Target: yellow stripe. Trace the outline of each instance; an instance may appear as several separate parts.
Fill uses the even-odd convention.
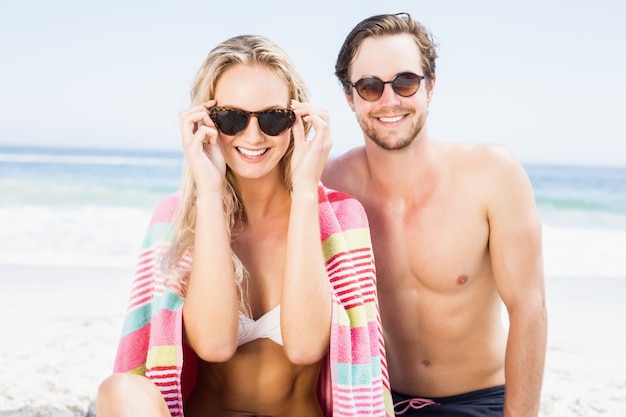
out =
[[[365,302],[366,313],[368,320],[368,322],[372,322],[377,321],[377,311],[376,304],[373,302],[367,302],[366,304]]]
[[[364,326],[368,323],[376,321],[376,308],[374,303],[367,303],[361,306],[354,307],[346,311],[347,315],[349,318],[352,327]]]
[[[375,304],[372,301],[363,305],[353,307],[347,310],[340,305],[338,313],[338,324],[342,326],[348,326],[352,328],[363,326],[365,326],[369,323],[376,321],[376,316],[377,312]]]
[[[357,229],[352,229],[330,235],[323,243],[322,245],[325,261],[331,258],[339,252],[367,248],[371,248],[371,240],[369,228],[361,228]]]
[[[367,317],[364,310],[362,306],[357,306],[346,310],[347,315],[349,318],[351,328],[367,326]]]
[[[129,371],[129,373],[135,374],[139,375],[144,376],[146,372],[146,366],[144,362],[143,364]]]
[[[159,366],[176,366],[176,346],[158,346],[156,347],[152,347],[148,352],[146,363],[147,367],[151,368]]]
[[[338,325],[343,326],[349,327],[350,325],[350,318],[347,313],[344,307],[340,304],[338,304],[337,313],[337,321]]]

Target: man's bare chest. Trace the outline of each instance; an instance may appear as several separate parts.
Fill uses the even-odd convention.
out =
[[[417,281],[422,285],[434,287],[451,285],[465,278],[484,273],[485,260],[488,255],[489,227],[486,214],[482,212],[478,204],[462,204],[448,200],[443,203],[411,208],[401,211],[387,206],[367,207],[379,280],[383,279],[388,282],[398,284],[407,280]]]

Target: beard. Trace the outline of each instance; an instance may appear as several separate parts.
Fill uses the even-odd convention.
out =
[[[369,114],[368,119],[358,118],[358,122],[366,136],[379,147],[385,150],[392,151],[400,150],[404,149],[410,145],[420,133],[425,124],[427,113],[423,112],[417,119],[413,120],[408,128],[408,132],[404,135],[401,131],[385,132],[377,126],[370,122],[372,118]]]

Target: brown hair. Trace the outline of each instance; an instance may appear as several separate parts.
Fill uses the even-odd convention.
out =
[[[335,74],[347,94],[352,94],[350,79],[350,69],[353,61],[362,43],[366,38],[393,35],[407,34],[413,37],[421,53],[423,70],[428,86],[435,75],[435,63],[437,56],[437,46],[431,33],[427,28],[415,20],[407,13],[399,13],[395,14],[385,14],[373,16],[365,19],[355,26],[346,38],[339,52],[335,67]]]

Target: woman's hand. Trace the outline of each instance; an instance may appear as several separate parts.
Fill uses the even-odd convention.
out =
[[[293,191],[296,191],[302,188],[316,190],[319,182],[332,145],[332,140],[329,123],[329,117],[328,112],[309,103],[301,103],[292,99],[291,106],[297,117],[292,130],[294,138],[294,150],[291,162]],[[303,120],[310,123],[315,135],[309,140],[306,139]]]
[[[182,140],[182,147],[197,185],[198,195],[202,192],[221,192],[226,169],[226,165],[218,142],[219,138],[217,130],[207,111],[216,104],[215,100],[210,100],[181,112],[179,116],[179,122]]]

